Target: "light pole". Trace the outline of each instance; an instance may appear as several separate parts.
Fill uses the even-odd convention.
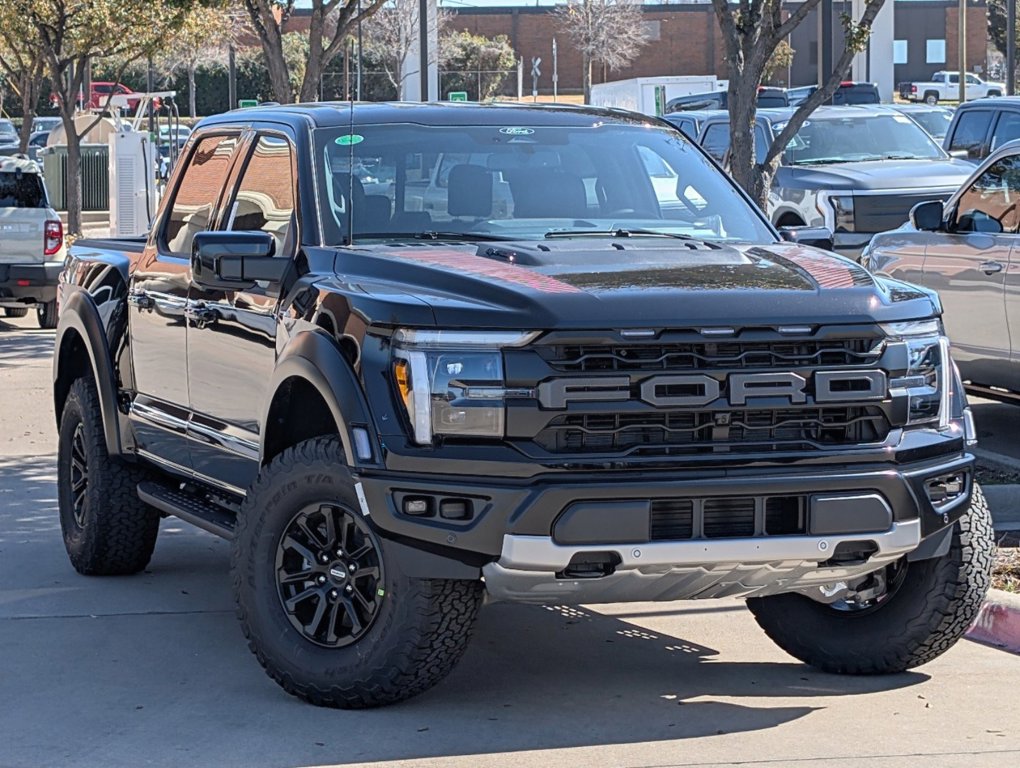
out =
[[[1007,48],[1006,55],[1007,64],[1006,81],[1006,93],[1011,96],[1015,94],[1016,44],[1016,0],[1007,0],[1006,4],[1007,20],[1007,39],[1006,44]]]
[[[966,0],[959,0],[958,13],[958,63],[959,95],[958,99],[961,104],[966,101],[966,17],[967,8],[966,5]]]

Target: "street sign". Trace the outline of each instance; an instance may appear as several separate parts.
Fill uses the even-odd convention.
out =
[[[539,66],[542,61],[541,57],[532,57],[532,77],[536,79],[541,76],[541,72]]]
[[[448,93],[448,100],[452,102],[468,102],[468,93],[465,91],[452,91]]]
[[[259,103],[257,99],[238,99],[238,108],[248,108],[257,107]]]

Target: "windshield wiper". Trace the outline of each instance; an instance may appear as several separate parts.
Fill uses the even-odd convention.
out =
[[[648,236],[687,240],[695,240],[700,241],[700,239],[690,235],[679,233],[672,233],[640,228],[632,229],[622,228],[607,230],[556,230],[545,233],[544,238],[551,239],[565,237],[578,237],[591,236],[614,237]]]
[[[478,241],[504,241],[518,239],[513,237],[480,233],[433,231],[425,231],[423,232],[385,232],[367,233],[355,232],[354,239],[400,239],[435,240]]]

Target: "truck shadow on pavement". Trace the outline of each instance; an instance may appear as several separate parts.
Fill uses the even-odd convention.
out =
[[[482,609],[475,636],[461,664],[447,680],[425,695],[392,707],[365,712],[318,709],[287,695],[265,676],[245,645],[231,606],[228,544],[171,519],[164,521],[153,562],[143,575],[118,578],[85,578],[73,573],[64,553],[57,521],[52,456],[0,462],[0,647],[5,647],[0,699],[19,702],[0,718],[0,764],[125,765],[308,766],[668,741],[777,728],[832,705],[834,697],[868,697],[926,681],[922,673],[870,678],[830,677],[786,658],[760,633],[741,603],[720,601],[590,608],[490,604]]]
[[[12,367],[42,360],[48,360],[52,358],[55,338],[55,333],[51,330],[27,329],[19,327],[0,319],[0,368]],[[17,333],[7,333],[15,330]]]

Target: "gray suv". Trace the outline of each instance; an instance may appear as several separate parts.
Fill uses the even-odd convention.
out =
[[[787,147],[769,194],[767,212],[775,226],[825,226],[833,232],[835,250],[856,259],[875,233],[891,229],[906,221],[911,207],[921,201],[949,198],[974,169],[966,162],[950,158],[916,122],[892,109],[880,106],[821,107],[813,113]],[[783,129],[795,110],[759,110],[754,132],[759,162],[764,160],[766,150]],[[730,139],[729,118],[724,114],[706,120],[701,127],[699,143],[711,155],[725,164]]]

